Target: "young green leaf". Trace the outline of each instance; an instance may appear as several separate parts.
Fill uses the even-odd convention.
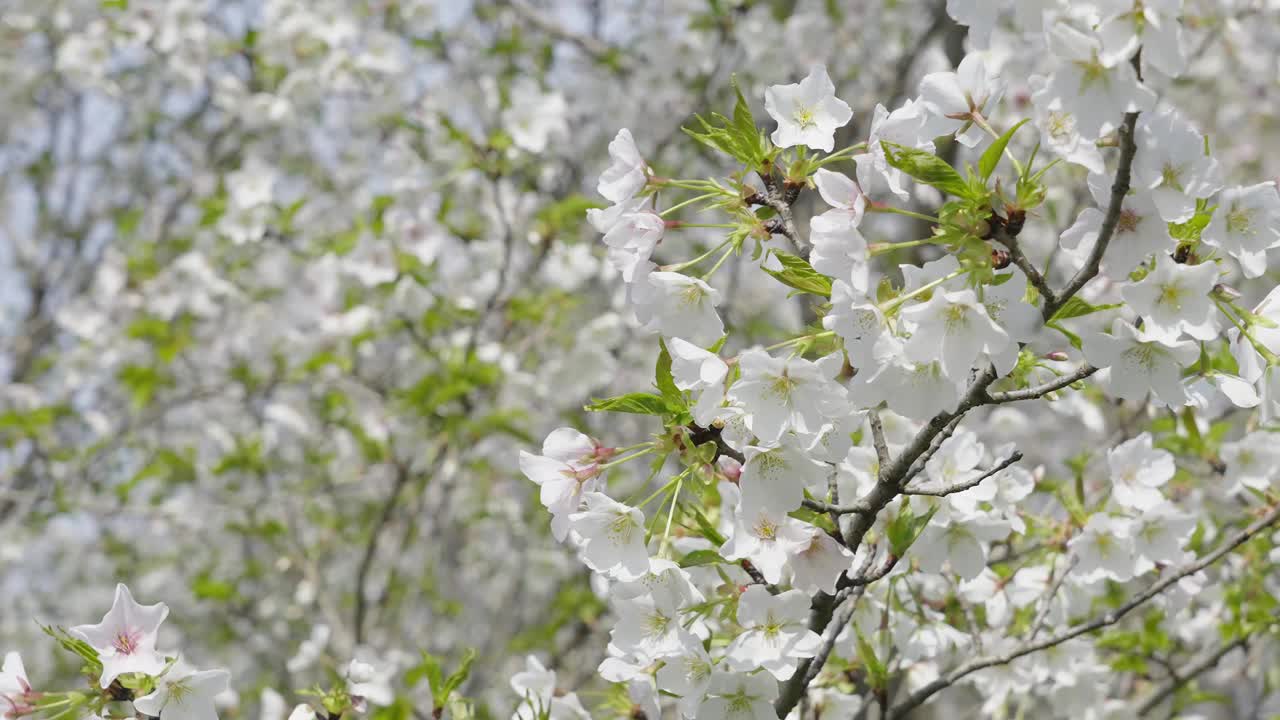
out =
[[[669,410],[668,404],[662,396],[651,393],[635,392],[607,399],[597,400],[586,406],[585,410],[593,412],[600,412],[607,411],[660,416],[666,414]]]
[[[993,143],[982,155],[979,162],[979,171],[982,179],[985,183],[994,171],[1012,137],[1017,130],[1030,120],[1023,119],[1009,129],[997,139]]]
[[[831,290],[831,280],[817,272],[808,262],[798,256],[775,250],[774,255],[784,267],[780,270],[763,269],[783,284],[803,292],[830,298]]]
[[[963,198],[970,198],[973,193],[969,185],[954,168],[937,156],[925,151],[881,140],[881,144],[884,150],[889,165],[904,172],[921,183],[932,186],[946,193]]]

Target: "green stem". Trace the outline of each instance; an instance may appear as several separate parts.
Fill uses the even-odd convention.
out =
[[[931,237],[930,239],[921,239],[896,243],[873,243],[868,246],[869,253],[874,256],[892,252],[899,249],[936,244]]]
[[[1001,136],[989,123],[981,113],[975,110],[971,114],[972,121],[995,139],[999,139]],[[1021,177],[1025,174],[1023,167],[1013,154],[1007,145],[1004,149],[1004,155],[1013,165],[1018,176]]]
[[[723,248],[727,244],[732,242],[732,238],[727,238],[723,242],[707,251],[701,255],[693,259],[673,265],[664,266],[660,269],[667,272],[678,272],[698,264],[710,257]]]
[[[887,206],[876,206],[868,207],[868,211],[896,214],[927,221],[940,225],[944,223],[937,217],[886,205]]]
[[[835,336],[835,331],[825,331],[795,338],[772,345],[765,348],[766,351],[772,351],[792,345],[822,338]]]
[[[682,487],[683,483],[682,477],[675,488],[664,531],[663,538],[658,551],[658,556],[665,557],[670,540],[670,532]]]
[[[682,481],[684,477],[690,470],[687,468],[677,475],[635,507],[642,510],[647,504],[660,495],[664,494],[674,486]]]
[[[1275,365],[1280,364],[1280,359],[1253,336],[1249,330],[1247,325],[1237,318],[1235,314],[1228,309],[1228,306],[1224,306],[1223,302],[1214,297],[1213,301],[1220,311],[1239,329],[1241,333],[1253,346],[1255,350],[1267,361],[1268,365]]]
[[[830,163],[840,161],[857,152],[866,150],[867,145],[864,141],[859,143],[843,148],[814,163],[813,166],[815,169]]]
[[[598,470],[604,470],[628,461],[651,453],[656,450],[656,446],[650,444],[647,448],[638,452],[623,456],[598,466]]]
[[[719,196],[722,193],[714,192],[709,192],[694,197],[681,202],[666,209],[660,212],[659,215],[664,217],[681,209],[690,205],[706,199]]]
[[[888,314],[905,302],[913,298],[932,290],[942,284],[970,271],[968,269],[961,268],[945,276],[930,282],[908,293],[893,299],[880,308],[883,313]]]
[[[708,272],[704,274],[701,278],[705,281],[714,275],[737,248],[737,244],[736,243],[726,248],[724,252],[721,256]]]

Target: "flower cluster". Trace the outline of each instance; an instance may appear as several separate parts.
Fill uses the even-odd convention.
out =
[[[725,178],[659,178],[629,130],[618,131],[597,190],[613,205],[591,212],[639,325],[659,336],[652,390],[597,400],[587,410],[653,416],[662,426],[649,441],[616,449],[568,427],[551,433],[539,454],[521,452],[520,465],[552,515],[552,531],[593,571],[615,619],[599,675],[626,688],[633,711],[655,719],[667,704],[689,719],[761,718],[877,704],[882,717],[897,717],[958,681],[978,684],[986,712],[1043,702],[1053,717],[1147,710],[1182,688],[1101,699],[1088,691],[1126,649],[1148,642],[1201,642],[1205,634],[1163,626],[1165,618],[1220,614],[1196,602],[1214,571],[1241,583],[1278,558],[1262,555],[1235,575],[1210,567],[1239,544],[1264,536],[1279,518],[1270,425],[1280,398],[1271,388],[1280,366],[1271,293],[1251,310],[1238,300],[1267,269],[1267,251],[1280,245],[1280,194],[1273,182],[1233,187],[1197,126],[1161,97],[1162,86],[1188,68],[1181,2],[1034,3],[1043,13],[1017,13],[1021,50],[1039,53],[1026,67],[983,50],[969,53],[953,71],[929,72],[901,107],[852,110],[821,65],[797,84],[770,86],[763,97],[774,132],[761,131],[742,92],[731,116],[700,117],[687,135],[737,164]],[[804,328],[767,347],[735,322],[724,267],[765,274],[804,299]],[[1118,437],[1071,457],[1050,449],[1026,467],[1025,422],[1103,424],[1084,413],[1104,396],[1132,410]],[[999,4],[947,3],[978,45],[998,32]],[[1054,184],[1075,179],[1088,189],[1073,224],[1058,232],[1047,226],[1064,211]],[[1146,630],[1094,643],[1081,636],[1149,610]],[[1185,503],[1256,504],[1258,520],[1213,518]],[[869,242],[904,223],[925,235],[905,242]],[[803,196],[811,188],[829,208],[804,221]],[[1052,647],[1060,652],[995,672],[979,672]],[[1225,468],[1232,486],[1217,490],[1194,480]],[[1236,636],[1270,632],[1264,622],[1232,626]],[[837,148],[852,122],[866,140]],[[686,233],[693,250],[684,262],[676,237]],[[628,473],[624,465],[644,457],[648,472]],[[1244,528],[1211,550],[1232,524]]]

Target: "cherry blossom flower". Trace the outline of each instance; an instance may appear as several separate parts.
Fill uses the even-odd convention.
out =
[[[228,689],[230,676],[228,671],[219,669],[199,671],[184,667],[180,662],[158,677],[156,689],[151,693],[134,700],[134,708],[141,713],[165,720],[217,720],[214,698]]]
[[[699,720],[776,720],[777,715],[773,708],[773,702],[778,696],[777,682],[767,673],[757,673],[749,674],[714,671],[709,681],[706,696],[698,708],[696,716]]]
[[[645,529],[643,513],[638,509],[620,503],[601,492],[590,492],[582,495],[587,509],[570,515],[570,527],[582,537],[584,562],[595,571],[622,579],[636,578],[645,574],[649,567],[649,556],[644,544]]]
[[[1254,315],[1263,318],[1264,322],[1251,324],[1247,338],[1237,327],[1230,327],[1226,333],[1230,351],[1237,362],[1240,376],[1247,382],[1254,383],[1262,379],[1267,363],[1254,345],[1255,340],[1270,353],[1280,353],[1280,285],[1270,291],[1250,312]]]
[[[729,388],[728,397],[733,401],[739,403],[748,411],[748,427],[765,443],[776,443],[786,429],[803,434],[817,432],[828,418],[835,417],[847,409],[844,390],[832,380],[840,365],[831,362],[817,363],[798,358],[782,359],[773,357],[763,350],[751,349],[738,356],[742,377]]]
[[[1154,448],[1151,434],[1145,432],[1107,451],[1107,462],[1110,473],[1113,499],[1122,506],[1142,511],[1148,510],[1166,501],[1158,489],[1174,477],[1175,467],[1173,455],[1167,451]]]
[[[501,116],[515,146],[531,153],[543,153],[553,138],[565,138],[569,132],[567,120],[568,107],[563,95],[557,92],[543,92],[534,81],[526,80],[514,84],[510,92],[511,103]]]
[[[721,555],[730,560],[748,560],[756,567],[767,582],[774,584],[780,582],[790,556],[809,544],[810,538],[805,523],[781,513],[773,512],[763,507],[748,510],[739,505],[734,514],[734,522],[731,535],[720,549]]]
[[[886,358],[878,368],[858,373],[850,387],[850,397],[858,407],[873,407],[884,401],[892,411],[914,420],[926,421],[940,412],[955,410],[960,400],[960,382],[967,382],[967,377],[958,381],[945,373],[938,361],[913,363],[899,357]]]
[[[1103,266],[1116,276],[1126,275],[1153,253],[1172,250],[1175,244],[1169,232],[1167,222],[1162,219],[1149,192],[1132,190],[1123,200],[1115,231],[1103,260]],[[1072,249],[1091,250],[1099,236],[1109,204],[1109,178],[1100,174],[1091,174],[1087,183],[1099,207],[1084,209],[1072,226],[1062,233],[1060,243],[1063,248]]]
[[[986,117],[1000,100],[1004,91],[1004,82],[989,70],[982,53],[969,53],[960,63],[955,72],[940,72],[927,74],[920,82],[920,100],[929,111],[947,123],[942,126],[946,134],[955,133],[958,141],[967,147],[976,147],[986,132],[974,120],[975,116],[984,122]]]
[[[737,620],[743,629],[726,651],[726,661],[732,669],[744,671],[762,667],[779,680],[787,680],[794,674],[799,660],[815,656],[823,639],[808,627],[810,599],[807,593],[796,588],[773,596],[766,588],[758,584],[749,586],[739,598]]]
[[[969,371],[984,353],[988,358],[1004,353],[1012,342],[1005,330],[993,321],[972,290],[965,289],[951,292],[934,292],[927,302],[910,305],[901,311],[902,317],[914,324],[911,337],[904,346],[906,357],[918,363],[939,362],[946,376],[957,381],[967,381]]]
[[[1007,537],[1011,528],[1007,520],[986,512],[966,513],[943,506],[911,547],[915,557],[924,572],[938,572],[946,563],[956,573],[966,580],[977,576],[986,564],[987,553],[985,543]]]
[[[624,282],[630,283],[637,280],[637,272],[643,273],[643,268],[648,263],[654,249],[662,239],[666,226],[662,218],[650,210],[638,209],[628,212],[622,212],[616,216],[596,215],[592,221],[598,229],[611,219],[615,219],[605,232],[603,240],[609,248],[608,255],[610,262],[622,275]],[[648,199],[637,198],[636,202],[643,203]]]
[[[1132,531],[1135,555],[1138,560],[1135,570],[1136,575],[1144,573],[1158,564],[1172,564],[1184,561],[1187,554],[1182,548],[1190,538],[1196,526],[1196,519],[1189,514],[1179,510],[1171,503],[1166,501],[1143,509],[1142,513],[1134,520]]]
[[[1089,579],[1107,578],[1120,582],[1126,581],[1133,577],[1135,562],[1133,555],[1132,526],[1130,521],[1103,513],[1095,513],[1090,517],[1082,531],[1068,542],[1068,547],[1077,559],[1076,569],[1082,577]]]
[[[550,720],[590,720],[590,716],[574,692],[560,693],[556,686],[556,673],[545,668],[535,656],[529,655],[526,659],[526,669],[512,676],[510,683],[512,690],[523,699],[512,716],[512,720],[536,720],[541,717],[546,717]]]
[[[1181,369],[1195,361],[1199,354],[1197,346],[1191,341],[1166,342],[1118,317],[1113,326],[1113,334],[1091,333],[1084,337],[1083,348],[1085,356],[1095,367],[1110,369],[1107,385],[1112,396],[1128,400],[1142,400],[1150,392],[1160,401],[1172,407],[1179,407],[1187,403],[1188,398],[1180,378]]]
[[[1182,0],[1097,0],[1098,10],[1102,19],[1096,30],[1102,46],[1101,58],[1108,66],[1126,63],[1141,46],[1143,65],[1153,67],[1171,77],[1177,77],[1185,70],[1186,60],[1179,17],[1182,11]]]
[[[847,548],[822,529],[812,525],[808,530],[810,537],[809,542],[798,547],[788,560],[792,575],[790,582],[792,586],[809,593],[823,592],[835,594],[837,582],[842,574],[850,569],[854,556]]]
[[[1004,579],[988,568],[983,568],[978,575],[961,583],[960,592],[966,601],[984,606],[986,621],[994,626],[1004,625],[1012,616],[1014,611],[1036,603],[1050,586],[1052,572],[1048,566],[1036,565],[1019,568],[1010,578]]]
[[[765,508],[773,512],[784,513],[797,509],[802,504],[805,488],[825,487],[825,482],[830,470],[827,466],[813,459],[784,435],[782,443],[772,448],[748,447],[744,453],[746,458],[739,484],[742,490],[742,504],[749,511],[759,508]]]
[[[673,596],[667,593],[653,593],[629,598],[619,598],[613,603],[617,616],[617,622],[610,634],[611,642],[623,653],[637,655],[644,658],[656,658],[680,651],[683,647],[680,634],[682,630],[678,607]]]
[[[1143,319],[1143,330],[1151,337],[1174,343],[1184,332],[1199,340],[1213,340],[1217,335],[1216,310],[1209,296],[1218,279],[1218,268],[1213,262],[1196,265],[1180,264],[1167,255],[1162,253],[1157,255],[1154,269],[1138,282],[1126,285],[1121,290],[1122,297]]]
[[[637,281],[632,297],[637,317],[649,330],[659,332],[667,337],[682,337],[698,345],[710,345],[723,335],[724,326],[715,308],[721,295],[704,281],[676,272],[652,272],[642,281]]]
[[[845,341],[845,348],[852,363],[860,367],[877,365],[880,358],[892,352],[890,345],[894,342],[888,332],[887,325],[883,312],[866,298],[865,294],[856,290],[842,280],[836,279],[832,284],[832,309],[823,319],[823,328],[834,331]]]
[[[810,239],[813,245],[810,262],[814,269],[834,279],[846,282],[860,292],[865,293],[868,287],[870,269],[867,263],[868,258],[866,239],[841,211],[829,211],[812,219]]]
[[[685,717],[694,718],[697,710],[705,696],[715,669],[715,664],[704,648],[702,643],[696,636],[682,631],[679,636],[680,643],[679,650],[664,656],[664,663],[655,676],[657,686],[662,690],[680,697],[679,706],[681,712]]]
[[[390,705],[394,702],[395,693],[390,683],[395,669],[392,665],[375,664],[358,659],[352,659],[344,671],[347,684],[347,691],[358,711],[365,711],[369,705],[384,707]]]
[[[1171,108],[1165,108],[1154,114],[1142,114],[1137,126],[1135,139],[1138,149],[1132,169],[1134,186],[1150,190],[1153,200],[1163,220],[1178,223],[1187,221],[1196,213],[1196,199],[1208,198],[1223,188],[1221,171],[1217,161],[1205,152],[1204,138],[1192,124]]]
[[[634,197],[648,182],[649,169],[640,154],[630,130],[622,127],[607,147],[612,163],[600,176],[597,188],[598,193],[615,204],[624,202]]]
[[[1226,478],[1244,487],[1260,491],[1267,491],[1280,473],[1280,444],[1273,433],[1262,431],[1255,431],[1236,441],[1226,443],[1222,446],[1221,453],[1222,460],[1226,463]]]
[[[890,195],[905,201],[909,196],[905,186],[906,176],[902,171],[889,165],[882,141],[931,152],[934,148],[933,138],[944,132],[929,122],[930,117],[923,105],[909,100],[901,107],[890,113],[881,103],[876,106],[870,126],[866,153],[855,156],[857,184],[871,200],[888,200]]]
[[[824,66],[815,65],[801,82],[796,84],[770,86],[765,93],[766,112],[779,124],[770,137],[774,144],[783,148],[801,145],[817,150],[833,151],[835,130],[851,121],[852,113],[849,105],[835,96],[835,88]]]
[[[134,672],[156,676],[166,667],[166,660],[155,648],[158,629],[168,615],[169,609],[163,602],[145,607],[135,602],[128,588],[123,584],[118,584],[111,609],[98,625],[83,625],[70,628],[69,632],[89,644],[98,654],[103,666],[99,681],[102,688],[107,688],[120,675]]]
[[[1047,29],[1049,50],[1060,62],[1055,65],[1045,87],[1046,99],[1058,100],[1061,108],[1075,117],[1077,131],[1087,140],[1095,140],[1117,127],[1124,113],[1152,110],[1156,100],[1156,94],[1140,82],[1134,69],[1126,63],[1110,65],[1103,60],[1103,47],[1098,39],[1080,31],[1063,22],[1057,22]]]
[[[1234,187],[1223,190],[1218,197],[1218,207],[1209,223],[1202,232],[1201,239],[1205,244],[1222,249],[1238,261],[1246,277],[1251,278],[1261,276],[1266,271],[1266,250],[1280,246],[1280,195],[1274,182],[1265,182],[1246,187]]]
[[[0,668],[0,718],[17,718],[34,712],[35,695],[29,682],[21,656],[16,652],[9,652],[4,657],[3,664]]]
[[[559,428],[548,435],[543,444],[541,456],[521,450],[519,458],[521,472],[540,487],[540,500],[553,516],[553,533],[558,541],[563,541],[569,529],[569,514],[579,511],[584,493],[597,490],[601,449],[591,438],[571,428]]]
[[[1032,90],[1032,102],[1034,122],[1041,132],[1041,139],[1045,146],[1068,162],[1082,166],[1094,173],[1102,173],[1106,170],[1102,153],[1094,140],[1084,138],[1077,129],[1077,120],[1073,113],[1063,108],[1062,99],[1056,96],[1048,86],[1048,80],[1043,76],[1036,75],[1029,78],[1029,83]]]
[[[832,171],[826,168],[820,168],[814,173],[813,180],[821,197],[832,209],[822,214],[832,219],[843,219],[847,225],[857,227],[861,222],[869,201],[856,182],[845,174]]]
[[[697,393],[693,413],[695,422],[705,427],[710,425],[724,399],[724,382],[728,372],[728,366],[719,356],[678,337],[672,337],[667,340],[667,347],[671,356],[673,381],[678,389]]]

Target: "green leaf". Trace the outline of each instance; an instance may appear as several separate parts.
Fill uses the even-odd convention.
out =
[[[871,644],[855,624],[854,627],[858,649],[858,657],[866,666],[871,684],[874,688],[881,689],[887,686],[887,668],[878,658]]]
[[[908,504],[904,504],[899,513],[888,525],[887,534],[890,544],[890,552],[896,557],[903,557],[937,511],[937,506],[933,507],[924,516],[916,516]]]
[[[444,686],[443,673],[438,659],[424,651],[421,655],[421,662],[407,671],[405,675],[405,683],[410,687],[415,686],[423,680],[427,680],[434,697]]]
[[[475,649],[468,648],[465,652],[457,670],[447,678],[441,691],[433,697],[437,706],[441,706],[447,701],[450,694],[464,683],[478,654]]]
[[[781,270],[762,269],[784,284],[805,293],[809,293],[825,297],[830,297],[831,291],[831,280],[817,272],[808,262],[798,256],[775,250],[774,254],[783,266]]]
[[[1073,296],[1061,307],[1056,311],[1049,321],[1053,323],[1068,319],[1085,316],[1102,311],[1122,307],[1122,303],[1095,305],[1090,304],[1077,296]]]
[[[734,78],[732,82],[737,97],[732,120],[717,113],[712,113],[710,121],[697,114],[694,119],[701,125],[699,129],[681,128],[684,132],[694,139],[712,148],[723,152],[752,167],[757,167],[763,164],[772,148],[763,132],[757,128],[751,110]]]
[[[1063,334],[1068,340],[1070,344],[1078,350],[1082,349],[1082,338],[1078,335],[1055,322],[1047,322],[1046,326]]]
[[[651,393],[636,392],[601,400],[596,400],[585,406],[585,410],[592,412],[618,412],[660,416],[666,414],[669,409],[666,401],[662,396]]]
[[[1209,223],[1217,207],[1208,207],[1205,200],[1197,200],[1197,212],[1188,220],[1182,223],[1168,223],[1169,233],[1176,240],[1186,242],[1198,242],[1204,229]]]
[[[970,187],[956,170],[940,158],[931,153],[882,140],[881,144],[884,150],[889,165],[904,172],[921,183],[932,186],[946,193],[963,198],[971,198],[973,193]]]
[[[680,567],[684,568],[698,566],[716,564],[726,564],[729,562],[713,550],[705,549],[703,550],[697,550],[686,554],[680,561]]]
[[[671,408],[683,408],[685,404],[683,394],[675,384],[672,372],[672,360],[664,341],[659,338],[660,351],[655,368],[655,383],[661,394]]]
[[[998,164],[1006,148],[1015,132],[1030,120],[1024,119],[1013,126],[997,139],[993,143],[982,155],[979,162],[979,172],[984,183],[988,180]]]
[[[725,538],[718,531],[715,527],[696,505],[688,505],[689,512],[693,515],[695,522],[702,534],[703,538],[717,546],[721,545],[725,542]]]

